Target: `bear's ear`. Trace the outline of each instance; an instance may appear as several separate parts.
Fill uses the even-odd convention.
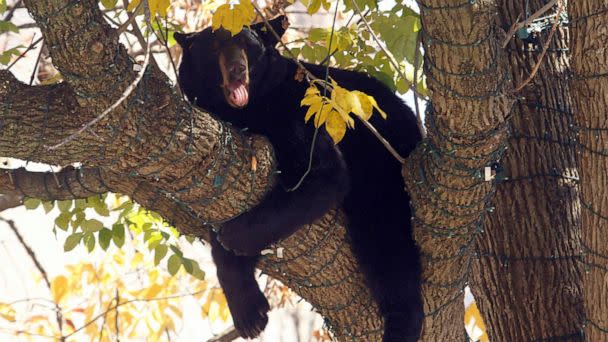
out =
[[[251,29],[255,31],[260,37],[263,41],[264,45],[268,47],[275,47],[278,42],[275,36],[268,28],[265,23],[262,21],[251,26]],[[269,24],[278,35],[280,37],[282,37],[289,25],[288,19],[285,15],[281,15],[271,20],[269,20]]]
[[[176,32],[175,31],[174,36],[175,39],[182,49],[188,49],[192,43],[193,39],[195,33],[184,33]]]

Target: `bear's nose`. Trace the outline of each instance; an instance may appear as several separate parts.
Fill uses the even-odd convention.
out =
[[[244,73],[245,69],[245,66],[241,64],[233,64],[231,68],[230,67],[230,72],[235,74],[239,74]]]

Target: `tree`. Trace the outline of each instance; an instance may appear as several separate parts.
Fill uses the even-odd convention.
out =
[[[462,338],[462,289],[470,281],[493,340],[505,341],[548,340],[606,340],[607,327],[605,289],[606,245],[601,233],[607,217],[604,134],[607,92],[606,87],[606,2],[597,0],[561,1],[432,1],[419,2],[422,28],[419,34],[424,50],[424,70],[431,100],[425,116],[428,137],[404,163],[403,172],[414,210],[415,237],[423,252],[425,319],[423,341],[454,341]],[[1,173],[1,191],[45,199],[75,199],[110,191],[126,194],[148,209],[156,211],[183,233],[207,239],[207,224],[229,218],[255,204],[273,183],[273,153],[265,139],[240,133],[185,103],[154,65],[137,72],[118,40],[118,33],[104,21],[96,1],[23,1],[40,27],[52,57],[66,82],[54,85],[32,87],[19,83],[7,71],[0,71],[0,87],[3,134],[0,138],[1,155],[59,165],[82,163],[81,169],[66,168],[54,175],[20,170]],[[345,241],[342,212],[338,209],[284,241],[285,254],[266,257],[259,268],[285,283],[310,302],[326,318],[338,340],[379,341],[383,325]],[[98,123],[90,124],[123,96],[139,77],[137,87]],[[558,79],[569,71],[569,56],[573,66],[567,83]],[[365,4],[351,3],[356,13]],[[310,6],[325,6],[325,2],[312,2]],[[564,18],[565,12],[571,14],[569,25]]]

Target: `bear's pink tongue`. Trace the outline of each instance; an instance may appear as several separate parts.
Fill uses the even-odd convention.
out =
[[[238,82],[234,82],[229,87],[230,92],[229,95],[230,101],[235,105],[239,107],[245,106],[248,102],[248,91],[244,83]]]

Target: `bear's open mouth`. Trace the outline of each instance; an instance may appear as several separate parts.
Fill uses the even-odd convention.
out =
[[[223,87],[225,96],[227,101],[230,106],[237,108],[242,108],[248,104],[249,98],[248,83],[241,81],[233,81]]]

